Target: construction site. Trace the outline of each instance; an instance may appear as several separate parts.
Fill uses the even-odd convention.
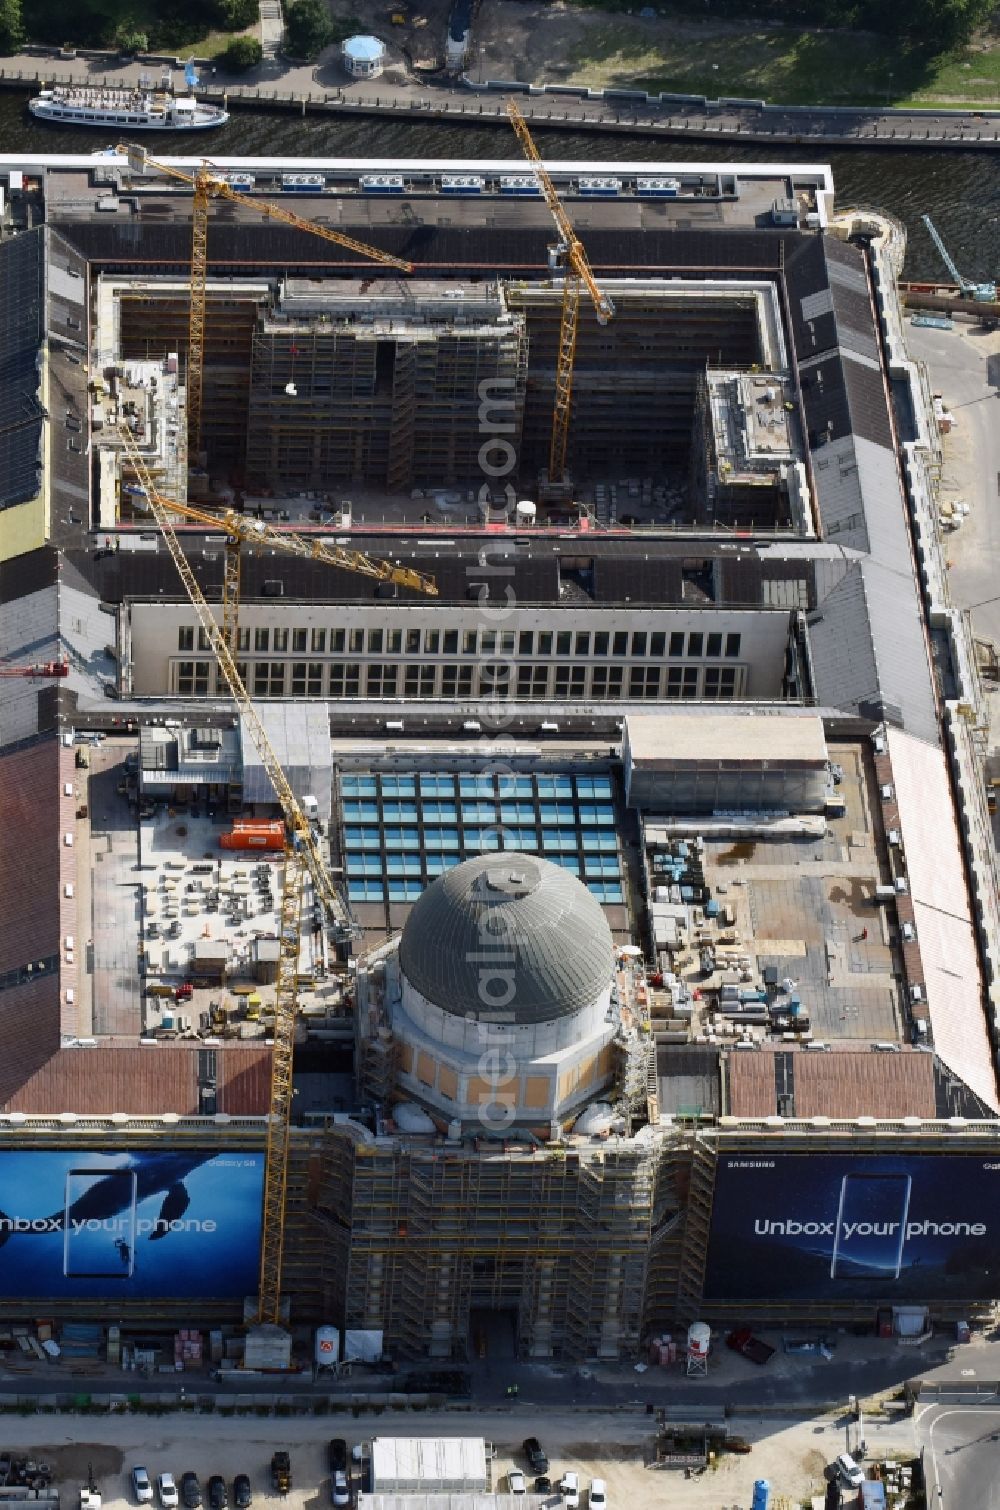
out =
[[[0,279],[13,356],[2,386],[0,628],[4,683],[0,792],[13,845],[0,866],[0,1222],[0,1319],[121,1327],[122,1340],[173,1327],[207,1332],[219,1368],[292,1367],[326,1326],[370,1359],[634,1360],[694,1324],[818,1322],[876,1330],[970,1316],[997,1298],[996,874],[978,771],[978,673],[966,622],[950,609],[936,534],[932,476],[940,451],[926,375],[907,358],[896,299],[893,228],[873,215],[838,216],[826,167],[616,164],[613,179],[542,161],[516,106],[510,118],[525,159],[476,164],[153,160],[137,149],[0,165],[9,189]],[[699,1371],[696,1342],[657,1361]]]

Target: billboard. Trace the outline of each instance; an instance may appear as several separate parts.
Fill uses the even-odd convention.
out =
[[[0,1151],[0,1297],[139,1299],[165,1297],[235,1298],[257,1291],[261,1226],[264,1154],[252,1152],[137,1150],[109,1153],[63,1150]]]
[[[822,1300],[904,1302],[962,1301],[1000,1296],[1000,1161],[973,1155],[935,1155],[763,1154],[720,1155],[717,1170],[704,1294],[706,1299]]]

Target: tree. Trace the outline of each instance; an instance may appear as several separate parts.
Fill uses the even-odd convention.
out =
[[[16,53],[24,41],[24,30],[22,20],[21,0],[0,0],[0,54]]]
[[[234,37],[218,60],[224,69],[234,72],[242,72],[259,64],[262,59],[262,45],[258,39],[250,36]]]
[[[114,34],[114,44],[121,55],[131,56],[148,51],[148,35],[132,21],[126,19],[119,23]]]
[[[220,28],[229,31],[241,31],[257,23],[259,13],[258,0],[216,0],[215,8]]]
[[[328,12],[324,0],[298,0],[286,11],[285,50],[292,57],[312,60],[331,40],[331,27]]]

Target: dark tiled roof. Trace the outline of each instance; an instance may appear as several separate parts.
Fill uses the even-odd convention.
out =
[[[501,597],[511,586],[519,603],[550,604],[560,602],[560,581],[577,580],[576,562],[594,563],[585,590],[596,606],[640,602],[653,606],[689,602],[685,573],[692,561],[713,563],[705,577],[711,589],[709,604],[754,607],[762,602],[762,581],[812,575],[809,564],[770,559],[764,564],[755,546],[705,545],[658,540],[603,540],[597,537],[535,538],[528,547],[505,550],[510,541],[459,540],[455,545],[417,546],[393,536],[354,534],[351,545],[374,557],[389,556],[435,577],[442,602],[466,603],[483,582]],[[184,594],[167,551],[116,552],[112,557],[77,549],[63,552],[64,577],[97,593],[105,603],[148,598],[182,599]],[[290,600],[368,602],[380,596],[372,579],[293,557],[243,555],[242,596],[246,601],[273,595],[273,583],[282,583],[281,597]],[[185,535],[182,544],[209,602],[221,595],[222,550],[199,535]],[[30,558],[34,576],[41,582],[48,567],[45,551]],[[401,590],[399,601],[425,601],[423,595]],[[489,574],[480,567],[482,549],[489,551]],[[497,567],[507,564],[512,574],[498,574]],[[9,572],[12,591],[17,591],[15,573]],[[569,564],[560,577],[560,562],[568,560]]]
[[[370,244],[436,272],[455,268],[547,270],[552,231],[548,224],[392,225],[369,223],[364,202],[353,219],[351,201],[340,201],[339,229],[360,234]],[[588,254],[593,267],[610,273],[640,269],[689,268],[705,276],[711,269],[778,273],[782,241],[813,241],[797,233],[783,239],[772,232],[716,228],[701,230],[590,227],[587,236]],[[356,265],[356,258],[333,245],[324,245],[284,226],[222,221],[214,213],[209,235],[209,266],[220,271]],[[59,230],[92,261],[121,267],[142,265],[187,267],[190,260],[190,221],[173,215],[132,222],[64,221]],[[476,217],[489,216],[492,206],[476,203]],[[458,201],[452,209],[457,219],[463,212]]]
[[[38,361],[44,326],[44,232],[41,227],[0,243],[0,448],[0,510],[36,497],[40,483],[40,444],[44,412],[38,396],[39,380]]]
[[[60,976],[60,927],[61,881],[59,742],[53,737],[0,757],[0,818],[4,827],[0,844],[0,978],[5,982],[0,992],[0,1097],[9,1094],[59,1048],[61,1025]]]
[[[47,546],[35,550],[0,563],[0,602],[7,603],[32,595],[55,583],[59,573],[59,557],[56,551]],[[7,654],[6,650],[0,647],[0,654]]]
[[[0,756],[0,812],[3,824],[3,840],[0,844],[0,972],[6,972],[33,960],[59,953],[59,749],[58,740],[50,738],[14,753]]]

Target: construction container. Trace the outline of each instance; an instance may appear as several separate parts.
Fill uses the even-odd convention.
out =
[[[372,1442],[371,1459],[372,1487],[375,1494],[485,1494],[489,1483],[485,1442],[483,1438],[448,1436],[435,1437],[375,1437]]]
[[[270,1323],[251,1328],[247,1333],[244,1355],[244,1366],[248,1369],[257,1369],[265,1371],[285,1371],[291,1367],[291,1335],[282,1327]]]
[[[268,851],[283,851],[285,843],[285,827],[282,821],[260,823],[252,827],[240,826],[234,823],[232,831],[220,836],[220,847],[229,850],[247,850],[256,849]]]

